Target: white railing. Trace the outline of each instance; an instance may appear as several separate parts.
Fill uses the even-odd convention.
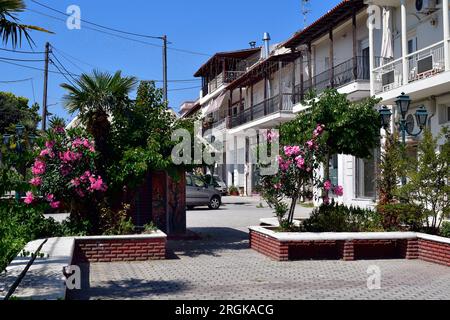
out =
[[[410,82],[418,80],[432,76],[445,70],[445,60],[444,41],[442,41],[433,45],[417,51],[407,56],[409,75],[408,81]]]
[[[408,83],[431,77],[444,71],[445,71],[445,56],[444,41],[442,41],[407,55],[405,60],[408,65]],[[403,76],[403,57],[395,60],[376,67],[372,73],[374,80],[375,93],[377,94],[389,91],[404,85]],[[381,59],[380,64],[383,63]]]

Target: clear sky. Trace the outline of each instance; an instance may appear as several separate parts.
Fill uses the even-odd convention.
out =
[[[189,1],[183,0],[130,0],[123,2],[107,0],[35,0],[65,13],[69,5],[78,5],[81,10],[81,19],[130,32],[158,36],[166,33],[170,42],[170,47],[203,54],[193,54],[170,49],[168,53],[168,80],[193,80],[193,72],[215,52],[247,48],[253,39],[260,46],[263,33],[269,32],[274,44],[285,40],[302,27],[301,0],[230,0],[224,1],[202,0]],[[101,33],[88,29],[97,27],[81,22],[81,30],[70,30],[66,27],[65,16],[37,4],[29,0],[25,0],[29,11],[23,13],[19,16],[23,24],[38,25],[54,32],[54,35],[36,32],[31,33],[36,44],[35,51],[43,51],[45,42],[49,41],[56,49],[54,53],[67,70],[74,73],[89,72],[94,68],[112,72],[120,70],[126,75],[132,75],[142,79],[162,80],[161,41],[153,39],[134,38],[154,45],[135,42],[119,37]],[[5,63],[0,59],[0,91],[9,91],[42,104],[43,80],[43,72]],[[184,100],[194,100],[198,97],[200,89],[200,81],[169,82],[169,103],[177,111]],[[61,74],[51,73],[49,77],[48,101],[49,111],[70,120],[71,116],[64,111],[61,101],[64,91],[59,85],[67,81]],[[321,1],[311,0],[309,22],[312,22],[336,5],[340,0]],[[23,54],[0,51],[0,58],[42,60],[43,54]],[[41,61],[9,61],[41,69],[45,64]],[[15,83],[2,83],[1,81],[21,80],[29,78],[34,79]],[[21,50],[31,50],[27,44],[23,43]],[[56,71],[55,67],[51,65],[50,70]]]

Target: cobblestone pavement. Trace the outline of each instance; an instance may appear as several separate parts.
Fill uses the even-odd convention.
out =
[[[269,210],[257,209],[253,205],[229,204],[222,210],[218,211],[197,210],[188,212],[188,225],[194,231],[203,234],[203,240],[169,242],[170,259],[163,261],[82,265],[84,277],[81,291],[71,293],[69,298],[76,299],[230,299],[234,300],[249,299],[450,299],[450,268],[416,260],[381,260],[348,262],[340,261],[310,261],[276,262],[248,248],[247,226],[249,222],[256,224],[259,218],[272,216]],[[378,266],[381,272],[381,290],[371,290],[367,289],[368,267],[373,265]]]

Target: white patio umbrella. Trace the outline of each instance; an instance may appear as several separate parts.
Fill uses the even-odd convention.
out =
[[[382,59],[383,57],[383,63],[387,61],[388,61],[394,57],[393,43],[392,28],[391,9],[387,7],[383,7],[383,25],[382,42],[381,53],[380,55]]]

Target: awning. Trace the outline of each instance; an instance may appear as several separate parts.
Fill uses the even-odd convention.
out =
[[[212,113],[220,109],[220,108],[223,104],[223,102],[228,100],[229,95],[229,91],[226,91],[220,95],[216,98],[211,100],[205,109],[206,110],[202,113],[205,115],[211,114]]]

